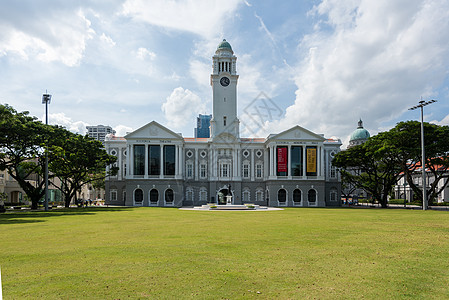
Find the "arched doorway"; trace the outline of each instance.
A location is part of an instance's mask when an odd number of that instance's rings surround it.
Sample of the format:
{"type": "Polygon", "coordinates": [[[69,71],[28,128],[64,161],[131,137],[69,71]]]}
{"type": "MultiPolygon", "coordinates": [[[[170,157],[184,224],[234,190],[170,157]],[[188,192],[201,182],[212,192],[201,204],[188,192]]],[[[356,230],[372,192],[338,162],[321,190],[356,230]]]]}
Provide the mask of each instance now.
{"type": "Polygon", "coordinates": [[[312,189],[311,188],[308,192],[308,199],[309,205],[316,205],[317,195],[317,194],[316,190],[312,189]]]}
{"type": "Polygon", "coordinates": [[[227,203],[227,201],[226,196],[231,195],[229,196],[233,196],[232,191],[231,192],[229,188],[223,188],[219,190],[217,194],[218,204],[221,205],[226,205],[227,203]]]}
{"type": "Polygon", "coordinates": [[[281,205],[285,206],[287,202],[287,193],[285,189],[280,189],[278,192],[278,201],[279,205],[281,205]]]}
{"type": "Polygon", "coordinates": [[[165,204],[168,205],[173,205],[174,201],[174,193],[172,189],[167,189],[165,192],[165,204]]]}
{"type": "Polygon", "coordinates": [[[136,189],[134,192],[134,204],[137,205],[142,205],[143,201],[143,193],[142,189],[136,189]]]}
{"type": "Polygon", "coordinates": [[[297,189],[296,188],[293,192],[293,204],[296,205],[300,205],[301,203],[302,194],[301,196],[301,190],[297,189]]]}
{"type": "Polygon", "coordinates": [[[157,189],[152,189],[150,192],[150,205],[157,205],[158,203],[159,197],[159,193],[157,189]]]}

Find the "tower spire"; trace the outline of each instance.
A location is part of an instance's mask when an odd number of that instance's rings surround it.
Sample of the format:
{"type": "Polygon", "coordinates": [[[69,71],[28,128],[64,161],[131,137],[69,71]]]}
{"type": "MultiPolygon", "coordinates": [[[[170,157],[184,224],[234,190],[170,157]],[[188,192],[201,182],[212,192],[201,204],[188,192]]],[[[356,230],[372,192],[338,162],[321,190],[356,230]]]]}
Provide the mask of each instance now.
{"type": "Polygon", "coordinates": [[[213,63],[213,68],[210,80],[213,92],[213,113],[211,121],[211,138],[215,138],[223,133],[239,138],[239,121],[237,118],[237,86],[238,76],[236,70],[236,57],[229,42],[224,39],[218,46],[212,59],[213,63]]]}

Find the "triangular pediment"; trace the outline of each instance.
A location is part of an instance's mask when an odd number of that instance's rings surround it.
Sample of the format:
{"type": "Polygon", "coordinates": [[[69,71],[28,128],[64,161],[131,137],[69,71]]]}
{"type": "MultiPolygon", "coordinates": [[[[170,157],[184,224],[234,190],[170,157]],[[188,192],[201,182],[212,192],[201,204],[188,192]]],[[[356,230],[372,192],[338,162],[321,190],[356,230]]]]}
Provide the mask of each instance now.
{"type": "Polygon", "coordinates": [[[325,138],[321,135],[312,132],[298,125],[295,126],[278,134],[271,135],[266,139],[269,140],[295,140],[314,141],[318,141],[320,142],[325,141],[325,138]]]}
{"type": "Polygon", "coordinates": [[[153,121],[140,128],[126,135],[125,137],[127,140],[134,139],[147,139],[151,138],[162,139],[183,139],[181,135],[174,132],[164,126],[160,124],[155,121],[153,121]]]}
{"type": "Polygon", "coordinates": [[[215,143],[221,143],[228,144],[232,144],[237,142],[237,138],[233,135],[229,133],[225,132],[222,133],[214,138],[213,139],[212,141],[215,143]]]}

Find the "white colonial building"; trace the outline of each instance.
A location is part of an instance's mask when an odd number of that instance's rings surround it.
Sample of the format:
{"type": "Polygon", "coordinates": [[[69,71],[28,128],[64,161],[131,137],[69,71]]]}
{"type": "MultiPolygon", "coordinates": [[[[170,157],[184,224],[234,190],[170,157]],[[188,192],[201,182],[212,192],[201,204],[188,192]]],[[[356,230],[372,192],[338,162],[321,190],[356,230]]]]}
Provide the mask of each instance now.
{"type": "Polygon", "coordinates": [[[241,138],[239,132],[240,123],[237,117],[237,85],[239,76],[236,71],[236,57],[229,43],[224,40],[219,45],[213,57],[213,68],[211,76],[211,84],[213,92],[213,110],[210,129],[210,138],[186,138],[153,121],[123,137],[106,136],[105,147],[109,153],[118,157],[117,163],[119,168],[117,176],[106,179],[106,200],[108,204],[135,206],[188,206],[212,203],[226,204],[225,196],[231,194],[233,204],[252,203],[261,205],[278,206],[322,207],[340,205],[341,184],[338,172],[331,164],[332,157],[340,151],[341,141],[323,137],[299,126],[294,127],[277,134],[272,134],[265,138],[241,138]]]}

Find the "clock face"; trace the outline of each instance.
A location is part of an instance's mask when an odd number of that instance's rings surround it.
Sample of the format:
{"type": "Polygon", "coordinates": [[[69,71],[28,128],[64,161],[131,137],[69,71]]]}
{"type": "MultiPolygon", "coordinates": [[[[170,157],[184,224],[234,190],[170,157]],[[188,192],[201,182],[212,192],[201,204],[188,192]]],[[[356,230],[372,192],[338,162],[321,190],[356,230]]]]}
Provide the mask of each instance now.
{"type": "Polygon", "coordinates": [[[220,80],[220,84],[225,87],[229,85],[230,81],[230,79],[226,77],[222,77],[220,80]]]}

